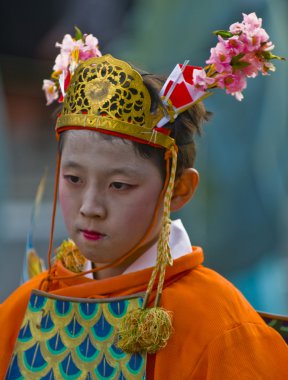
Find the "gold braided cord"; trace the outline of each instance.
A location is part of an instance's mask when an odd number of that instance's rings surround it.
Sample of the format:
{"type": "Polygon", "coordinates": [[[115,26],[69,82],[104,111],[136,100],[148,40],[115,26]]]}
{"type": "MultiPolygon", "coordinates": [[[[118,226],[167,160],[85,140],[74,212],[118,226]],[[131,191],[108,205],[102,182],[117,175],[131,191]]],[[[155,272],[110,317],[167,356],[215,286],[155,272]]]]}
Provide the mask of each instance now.
{"type": "Polygon", "coordinates": [[[81,114],[67,114],[59,117],[56,124],[56,132],[59,134],[64,130],[76,128],[97,130],[100,132],[106,131],[120,135],[124,137],[130,136],[143,141],[149,144],[163,147],[168,149],[175,144],[174,139],[163,133],[145,127],[132,124],[119,120],[114,120],[107,117],[98,116],[81,114]]]}
{"type": "Polygon", "coordinates": [[[173,262],[170,250],[169,243],[169,239],[171,223],[170,216],[170,205],[173,193],[174,185],[177,163],[177,148],[174,144],[170,150],[166,152],[167,174],[169,178],[165,194],[164,201],[162,229],[161,230],[157,248],[157,259],[156,264],[153,270],[147,289],[145,299],[143,305],[144,309],[146,307],[154,284],[156,279],[157,275],[159,275],[157,290],[155,301],[155,306],[157,306],[160,300],[161,295],[165,277],[165,271],[167,264],[172,265],[173,262]],[[171,171],[170,170],[170,156],[172,156],[171,171]]]}
{"type": "Polygon", "coordinates": [[[173,331],[172,322],[172,314],[166,310],[158,306],[159,304],[165,277],[166,264],[172,265],[172,259],[169,246],[169,238],[171,222],[169,217],[170,213],[170,204],[173,193],[174,184],[177,162],[177,148],[174,144],[171,149],[166,151],[165,157],[166,163],[166,178],[164,186],[165,192],[163,214],[163,224],[158,243],[157,261],[152,273],[147,289],[142,308],[134,310],[127,314],[119,327],[119,340],[116,345],[126,352],[140,352],[155,353],[160,349],[165,347],[173,331]],[[154,305],[153,307],[147,307],[152,289],[156,279],[157,275],[159,275],[157,290],[154,305]]]}

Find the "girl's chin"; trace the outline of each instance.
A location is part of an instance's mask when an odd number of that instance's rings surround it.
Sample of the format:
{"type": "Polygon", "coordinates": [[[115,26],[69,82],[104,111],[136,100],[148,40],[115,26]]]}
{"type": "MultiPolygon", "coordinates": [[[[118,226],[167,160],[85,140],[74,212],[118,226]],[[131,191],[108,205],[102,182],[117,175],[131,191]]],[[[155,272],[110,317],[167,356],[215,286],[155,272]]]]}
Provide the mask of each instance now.
{"type": "Polygon", "coordinates": [[[82,250],[80,249],[81,252],[84,257],[88,260],[94,263],[95,266],[102,265],[100,266],[108,265],[114,261],[116,259],[107,260],[107,256],[105,256],[105,258],[100,255],[95,254],[95,251],[91,252],[88,250],[82,250]]]}

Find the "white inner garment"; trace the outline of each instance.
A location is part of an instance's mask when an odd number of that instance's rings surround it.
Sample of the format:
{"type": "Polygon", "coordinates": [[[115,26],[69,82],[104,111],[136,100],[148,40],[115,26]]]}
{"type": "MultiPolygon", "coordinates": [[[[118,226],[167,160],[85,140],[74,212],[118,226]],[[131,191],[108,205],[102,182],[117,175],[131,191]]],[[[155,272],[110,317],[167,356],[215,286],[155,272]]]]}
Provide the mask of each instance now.
{"type": "MultiPolygon", "coordinates": [[[[172,258],[176,259],[186,254],[191,253],[191,243],[188,235],[180,219],[171,222],[171,230],[170,235],[169,242],[172,258]]],[[[123,273],[124,274],[134,272],[155,266],[157,254],[157,242],[152,246],[142,255],[131,264],[123,273]]]]}
{"type": "MultiPolygon", "coordinates": [[[[188,234],[183,225],[181,220],[177,219],[171,223],[171,229],[169,241],[171,252],[172,257],[174,260],[178,258],[187,254],[191,253],[191,243],[188,234]]],[[[123,273],[124,274],[130,273],[142,270],[150,267],[154,267],[156,262],[157,252],[157,242],[152,246],[142,255],[131,264],[123,273]]],[[[84,270],[91,270],[91,262],[87,260],[84,270]]],[[[89,278],[93,278],[93,272],[85,276],[89,278]]]]}

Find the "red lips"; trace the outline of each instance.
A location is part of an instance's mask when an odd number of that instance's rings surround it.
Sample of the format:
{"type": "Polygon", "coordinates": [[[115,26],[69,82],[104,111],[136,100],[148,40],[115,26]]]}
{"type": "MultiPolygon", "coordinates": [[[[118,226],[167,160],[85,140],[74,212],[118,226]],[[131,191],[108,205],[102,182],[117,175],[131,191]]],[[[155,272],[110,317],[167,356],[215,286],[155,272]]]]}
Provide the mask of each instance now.
{"type": "Polygon", "coordinates": [[[86,238],[88,240],[92,240],[96,241],[99,240],[105,236],[105,235],[102,234],[96,231],[84,230],[82,230],[82,233],[85,239],[86,238]]]}

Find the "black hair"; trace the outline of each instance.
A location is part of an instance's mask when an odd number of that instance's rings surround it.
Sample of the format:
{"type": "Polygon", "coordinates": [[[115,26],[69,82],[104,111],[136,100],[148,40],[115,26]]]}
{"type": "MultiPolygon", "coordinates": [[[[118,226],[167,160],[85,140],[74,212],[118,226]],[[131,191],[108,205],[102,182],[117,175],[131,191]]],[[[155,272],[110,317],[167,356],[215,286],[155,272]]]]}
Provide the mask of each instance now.
{"type": "MultiPolygon", "coordinates": [[[[194,166],[196,155],[195,135],[200,135],[202,124],[210,119],[211,113],[206,110],[202,102],[200,102],[193,105],[192,107],[180,114],[178,116],[173,123],[168,123],[165,127],[170,129],[170,136],[175,139],[176,144],[178,148],[176,178],[180,177],[184,169],[189,168],[194,166]]],[[[157,108],[161,105],[161,100],[159,94],[159,92],[165,82],[166,78],[152,74],[144,73],[140,71],[143,81],[149,92],[151,99],[151,113],[156,112],[157,108]]],[[[133,144],[136,150],[141,156],[154,159],[163,169],[164,161],[164,148],[162,149],[156,148],[150,145],[133,142],[133,144]]]]}

